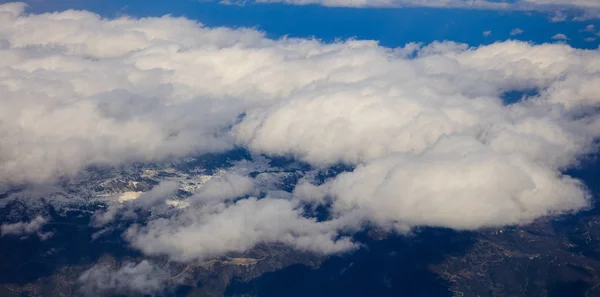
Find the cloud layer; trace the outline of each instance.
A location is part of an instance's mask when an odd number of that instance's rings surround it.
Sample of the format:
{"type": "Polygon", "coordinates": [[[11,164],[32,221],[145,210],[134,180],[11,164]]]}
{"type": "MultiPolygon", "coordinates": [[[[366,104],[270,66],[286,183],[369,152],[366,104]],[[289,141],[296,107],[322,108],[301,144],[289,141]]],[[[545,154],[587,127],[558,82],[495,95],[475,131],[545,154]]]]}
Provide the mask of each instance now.
{"type": "MultiPolygon", "coordinates": [[[[208,28],[191,20],[170,17],[105,19],[86,11],[70,11],[48,14],[25,14],[23,4],[0,5],[0,176],[4,183],[43,183],[74,174],[91,165],[109,166],[138,161],[151,161],[226,150],[236,146],[273,156],[292,156],[322,169],[341,163],[357,167],[354,171],[342,174],[319,186],[304,182],[290,196],[256,198],[256,182],[246,175],[230,174],[209,182],[190,198],[190,208],[128,229],[126,239],[135,247],[151,255],[165,254],[176,260],[202,259],[245,250],[261,242],[281,242],[299,249],[332,253],[357,247],[343,235],[369,224],[400,231],[421,225],[468,229],[527,223],[539,217],[574,211],[587,207],[589,195],[579,182],[561,173],[584,155],[596,150],[595,142],[600,135],[600,51],[578,50],[563,44],[534,45],[513,40],[475,48],[451,42],[437,42],[427,45],[409,44],[401,48],[384,48],[373,41],[349,40],[328,44],[312,39],[267,39],[263,33],[249,29],[208,28]],[[306,204],[330,205],[332,216],[322,222],[305,216],[306,204]],[[507,91],[537,91],[510,103],[502,97],[507,91]]],[[[178,185],[165,182],[129,204],[135,207],[151,208],[175,194],[178,185]]],[[[99,226],[113,221],[120,206],[97,216],[99,226]]]]}
{"type": "MultiPolygon", "coordinates": [[[[394,0],[256,0],[249,2],[260,3],[283,3],[295,5],[309,5],[314,4],[332,7],[354,7],[358,8],[365,7],[422,7],[445,8],[478,9],[507,10],[523,10],[546,11],[566,11],[575,10],[581,13],[585,17],[596,17],[600,16],[600,2],[596,0],[582,0],[578,1],[564,0],[501,0],[497,1],[491,0],[394,0]]],[[[247,1],[234,1],[224,0],[223,3],[228,3],[245,2],[247,1]]]]}

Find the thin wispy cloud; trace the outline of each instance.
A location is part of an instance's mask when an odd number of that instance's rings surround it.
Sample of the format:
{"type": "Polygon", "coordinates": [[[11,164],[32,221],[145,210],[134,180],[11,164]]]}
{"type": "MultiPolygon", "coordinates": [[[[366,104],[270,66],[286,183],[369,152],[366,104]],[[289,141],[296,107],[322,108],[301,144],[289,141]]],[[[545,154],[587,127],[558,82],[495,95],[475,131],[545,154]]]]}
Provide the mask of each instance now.
{"type": "Polygon", "coordinates": [[[254,0],[247,3],[282,3],[294,5],[311,5],[315,4],[332,7],[407,7],[459,8],[464,9],[508,10],[534,11],[549,12],[553,14],[552,21],[559,22],[564,21],[568,18],[568,14],[576,13],[580,19],[595,18],[600,17],[600,2],[595,0],[572,1],[568,0],[535,0],[497,1],[475,0],[363,0],[359,1],[355,0],[254,0]]]}
{"type": "Polygon", "coordinates": [[[520,35],[524,33],[524,30],[523,30],[519,28],[516,28],[512,30],[511,29],[510,34],[511,36],[515,36],[520,35]]]}

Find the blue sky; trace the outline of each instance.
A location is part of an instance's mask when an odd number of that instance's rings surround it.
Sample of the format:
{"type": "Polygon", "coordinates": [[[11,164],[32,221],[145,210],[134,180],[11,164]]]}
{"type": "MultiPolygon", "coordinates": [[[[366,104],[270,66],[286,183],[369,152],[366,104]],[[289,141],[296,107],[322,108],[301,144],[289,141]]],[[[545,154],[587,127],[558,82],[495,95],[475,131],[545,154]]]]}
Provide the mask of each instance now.
{"type": "Polygon", "coordinates": [[[448,40],[476,45],[511,39],[530,41],[536,43],[553,42],[552,35],[563,34],[569,38],[566,42],[576,48],[596,49],[600,43],[600,37],[593,32],[583,31],[589,25],[594,25],[597,32],[600,27],[600,20],[596,19],[581,21],[570,20],[555,22],[551,20],[552,14],[540,12],[480,10],[420,7],[416,8],[361,8],[325,7],[316,5],[300,6],[277,4],[222,5],[215,2],[206,2],[187,0],[165,1],[115,0],[89,1],[38,1],[29,1],[29,12],[59,11],[72,8],[90,10],[108,18],[123,14],[134,16],[161,16],[167,14],[195,19],[209,26],[252,27],[265,31],[269,36],[276,38],[286,35],[294,37],[309,37],[314,36],[325,41],[352,38],[378,40],[383,46],[394,47],[411,42],[429,43],[438,40],[448,40]],[[523,31],[518,35],[509,34],[517,28],[523,31]],[[490,36],[484,36],[483,31],[491,31],[490,36]]]}

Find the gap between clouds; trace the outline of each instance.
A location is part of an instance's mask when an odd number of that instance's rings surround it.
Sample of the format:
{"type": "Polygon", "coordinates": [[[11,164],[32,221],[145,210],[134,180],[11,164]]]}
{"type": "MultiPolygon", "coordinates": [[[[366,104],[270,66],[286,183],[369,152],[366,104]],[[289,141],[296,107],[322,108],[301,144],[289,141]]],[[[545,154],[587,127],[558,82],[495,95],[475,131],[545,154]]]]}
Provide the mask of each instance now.
{"type": "MultiPolygon", "coordinates": [[[[589,206],[589,195],[584,186],[561,171],[576,164],[583,155],[595,151],[600,131],[600,51],[575,49],[563,44],[532,45],[524,42],[507,41],[474,48],[451,42],[437,42],[427,45],[409,44],[401,48],[383,48],[374,41],[349,40],[328,44],[312,39],[267,39],[262,32],[250,29],[208,28],[188,19],[171,17],[106,19],[85,11],[69,11],[46,14],[26,14],[23,4],[13,3],[0,6],[0,179],[9,184],[50,182],[58,176],[70,176],[91,165],[112,166],[132,162],[148,162],[203,153],[226,151],[236,146],[273,156],[292,156],[322,169],[342,162],[357,167],[354,171],[339,175],[319,186],[301,182],[290,198],[254,198],[254,182],[243,176],[229,176],[204,188],[191,198],[194,203],[182,212],[129,228],[125,237],[135,247],[152,256],[163,254],[182,261],[218,256],[228,252],[241,252],[261,242],[281,242],[303,250],[332,253],[357,247],[346,235],[368,224],[403,232],[415,226],[438,226],[465,230],[527,223],[537,218],[576,211],[589,206]],[[304,215],[304,205],[330,204],[332,216],[321,223],[304,215]],[[506,91],[534,89],[540,92],[510,105],[500,99],[506,91]]],[[[136,207],[151,208],[177,189],[174,184],[163,184],[136,203],[136,207]]],[[[98,226],[112,220],[119,209],[98,215],[98,226]]]]}

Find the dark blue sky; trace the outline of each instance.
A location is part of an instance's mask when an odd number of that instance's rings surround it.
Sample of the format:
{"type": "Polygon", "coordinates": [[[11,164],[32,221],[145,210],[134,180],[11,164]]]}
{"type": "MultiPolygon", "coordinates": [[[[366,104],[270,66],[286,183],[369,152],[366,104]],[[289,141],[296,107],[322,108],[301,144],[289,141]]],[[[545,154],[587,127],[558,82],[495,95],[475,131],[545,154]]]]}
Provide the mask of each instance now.
{"type": "Polygon", "coordinates": [[[498,40],[505,40],[510,38],[540,43],[552,41],[551,37],[559,33],[565,34],[570,38],[567,42],[574,47],[596,49],[600,43],[600,37],[591,32],[582,31],[588,24],[594,24],[596,29],[600,29],[600,20],[554,22],[550,21],[549,15],[537,12],[508,12],[452,9],[412,8],[391,9],[387,8],[331,8],[316,6],[293,6],[278,4],[258,4],[242,6],[221,5],[214,2],[204,2],[189,0],[154,1],[128,0],[33,0],[29,2],[31,12],[45,12],[72,8],[89,10],[107,17],[113,17],[124,13],[133,16],[158,16],[169,14],[191,18],[210,26],[247,27],[254,27],[264,31],[272,38],[287,35],[294,37],[315,37],[328,41],[338,38],[353,38],[379,40],[382,45],[393,47],[402,45],[410,41],[427,43],[437,40],[450,40],[474,45],[491,43],[498,40]],[[510,31],[518,27],[525,32],[516,36],[511,36],[510,31]],[[492,31],[491,36],[483,36],[483,31],[492,31]],[[597,39],[591,42],[584,39],[593,37],[597,39]]]}

